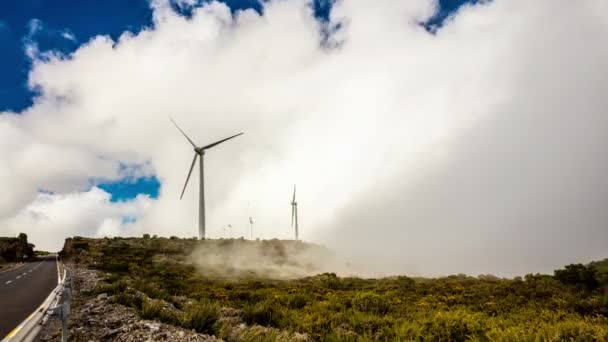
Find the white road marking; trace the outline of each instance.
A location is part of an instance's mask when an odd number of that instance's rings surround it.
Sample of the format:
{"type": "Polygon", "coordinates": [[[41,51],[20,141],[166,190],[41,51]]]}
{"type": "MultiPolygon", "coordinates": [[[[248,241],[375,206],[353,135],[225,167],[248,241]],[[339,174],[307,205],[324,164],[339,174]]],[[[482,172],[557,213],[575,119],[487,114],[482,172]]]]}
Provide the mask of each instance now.
{"type": "Polygon", "coordinates": [[[21,276],[17,276],[16,279],[22,278],[21,277],[21,276]]]}
{"type": "Polygon", "coordinates": [[[5,283],[5,284],[9,284],[13,281],[11,280],[10,280],[5,283]]]}

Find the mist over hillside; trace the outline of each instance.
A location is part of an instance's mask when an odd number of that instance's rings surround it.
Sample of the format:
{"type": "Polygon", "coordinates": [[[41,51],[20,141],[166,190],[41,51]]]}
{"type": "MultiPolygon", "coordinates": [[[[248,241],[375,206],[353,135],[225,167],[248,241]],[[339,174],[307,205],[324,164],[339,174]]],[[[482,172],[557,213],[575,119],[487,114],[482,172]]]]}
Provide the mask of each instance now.
{"type": "MultiPolygon", "coordinates": [[[[155,262],[188,265],[207,277],[216,277],[229,279],[256,278],[279,279],[295,279],[327,272],[331,272],[344,276],[365,276],[355,266],[343,261],[332,251],[321,245],[291,240],[276,240],[212,239],[205,240],[155,237],[150,237],[146,233],[146,238],[110,238],[96,239],[77,237],[66,239],[61,255],[66,259],[89,263],[95,265],[99,263],[110,263],[110,265],[98,265],[102,267],[116,267],[128,270],[137,257],[150,258],[155,262]],[[98,255],[104,255],[104,261],[97,259],[98,255]]],[[[132,267],[140,267],[136,263],[132,267]]]]}
{"type": "Polygon", "coordinates": [[[461,274],[435,278],[413,278],[406,275],[378,278],[343,276],[331,272],[333,253],[322,246],[287,240],[250,241],[238,239],[205,240],[151,237],[147,234],[142,238],[114,238],[92,239],[77,237],[66,240],[61,256],[67,268],[75,271],[76,283],[87,289],[76,292],[72,323],[73,333],[80,339],[113,335],[127,341],[134,336],[194,334],[204,341],[220,338],[229,342],[256,341],[392,341],[415,340],[436,341],[502,340],[525,341],[603,341],[608,339],[608,303],[605,297],[608,286],[608,270],[605,260],[586,265],[570,264],[549,274],[528,274],[509,279],[489,275],[471,276],[461,274]],[[100,321],[90,318],[91,312],[102,312],[112,319],[100,321]],[[146,327],[160,322],[164,326],[152,330],[146,327]]]}
{"type": "Polygon", "coordinates": [[[315,275],[321,273],[332,272],[345,276],[361,275],[354,266],[342,261],[332,252],[324,246],[292,240],[275,240],[253,241],[238,239],[229,239],[227,240],[210,240],[200,244],[195,248],[186,260],[195,263],[200,271],[205,274],[214,273],[219,275],[240,277],[252,275],[274,279],[291,279],[315,275]]]}

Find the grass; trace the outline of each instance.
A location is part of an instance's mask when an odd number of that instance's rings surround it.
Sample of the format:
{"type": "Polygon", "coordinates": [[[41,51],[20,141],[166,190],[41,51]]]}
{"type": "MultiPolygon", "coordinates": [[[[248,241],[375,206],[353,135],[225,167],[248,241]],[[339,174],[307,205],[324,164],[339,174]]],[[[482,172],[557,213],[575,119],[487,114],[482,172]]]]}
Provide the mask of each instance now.
{"type": "MultiPolygon", "coordinates": [[[[205,248],[205,244],[218,242],[160,238],[102,239],[96,240],[79,238],[71,241],[64,255],[108,274],[107,279],[95,291],[112,294],[115,302],[135,308],[142,317],[157,320],[231,340],[248,341],[292,340],[295,333],[304,333],[318,341],[608,341],[608,294],[602,273],[596,273],[576,267],[565,269],[584,273],[582,279],[587,282],[589,271],[599,279],[594,288],[576,285],[577,276],[557,272],[557,277],[549,275],[527,275],[523,278],[503,279],[486,276],[477,278],[462,275],[431,279],[413,279],[405,276],[377,279],[341,278],[330,272],[297,279],[276,280],[252,275],[235,277],[223,275],[214,269],[206,270],[191,263],[189,257],[196,248],[205,248]],[[238,320],[247,324],[247,328],[237,328],[221,315],[222,308],[233,308],[238,320]]],[[[281,244],[286,242],[266,240],[266,244],[281,244]]]]}

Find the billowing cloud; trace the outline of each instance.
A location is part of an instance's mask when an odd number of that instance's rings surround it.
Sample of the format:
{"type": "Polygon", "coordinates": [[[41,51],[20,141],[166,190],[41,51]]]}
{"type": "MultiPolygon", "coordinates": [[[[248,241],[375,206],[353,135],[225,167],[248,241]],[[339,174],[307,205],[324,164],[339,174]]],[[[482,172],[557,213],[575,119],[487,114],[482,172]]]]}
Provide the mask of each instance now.
{"type": "Polygon", "coordinates": [[[218,237],[228,223],[244,236],[250,215],[255,216],[255,236],[289,238],[290,192],[296,182],[303,239],[325,242],[353,261],[377,272],[431,274],[463,272],[509,274],[550,270],[564,263],[604,256],[608,235],[603,207],[608,196],[608,187],[602,179],[607,167],[608,126],[607,117],[608,46],[602,43],[608,29],[605,1],[494,1],[465,7],[432,35],[419,25],[435,13],[434,1],[342,1],[335,4],[328,23],[318,23],[306,2],[295,0],[266,2],[262,16],[251,10],[231,14],[226,6],[214,1],[194,10],[190,19],[176,14],[167,1],[153,1],[154,26],[135,35],[126,32],[117,41],[97,36],[69,56],[50,54],[34,58],[29,83],[41,91],[33,106],[19,114],[0,115],[0,185],[11,195],[0,198],[0,225],[14,228],[27,223],[33,232],[56,231],[55,235],[30,234],[42,248],[59,248],[64,235],[151,234],[192,236],[196,234],[196,178],[181,202],[179,198],[193,150],[167,119],[172,115],[199,145],[242,131],[247,134],[208,151],[205,157],[209,235],[218,237]],[[120,164],[145,165],[163,184],[157,201],[144,198],[118,204],[97,199],[66,201],[70,198],[99,196],[98,190],[85,191],[90,179],[120,179],[120,164]],[[68,216],[49,215],[59,207],[72,209],[68,216]],[[41,188],[53,194],[39,194],[41,188]]]}
{"type": "Polygon", "coordinates": [[[109,194],[93,186],[91,190],[84,192],[64,194],[54,194],[40,193],[33,202],[29,204],[17,214],[3,223],[10,233],[17,234],[24,231],[33,238],[38,248],[53,246],[49,242],[55,243],[63,237],[78,234],[85,236],[101,237],[122,235],[129,226],[128,217],[136,217],[142,214],[150,204],[150,198],[141,195],[129,202],[111,203],[109,194]]]}

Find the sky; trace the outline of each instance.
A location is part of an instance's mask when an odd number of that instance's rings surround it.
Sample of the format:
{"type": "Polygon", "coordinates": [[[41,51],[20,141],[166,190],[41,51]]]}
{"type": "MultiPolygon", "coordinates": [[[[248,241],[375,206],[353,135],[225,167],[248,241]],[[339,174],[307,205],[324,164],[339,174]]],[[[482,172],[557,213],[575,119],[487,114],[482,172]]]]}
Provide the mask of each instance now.
{"type": "Polygon", "coordinates": [[[290,238],[290,192],[297,182],[301,235],[305,240],[326,244],[350,262],[374,274],[440,275],[462,273],[512,276],[533,272],[549,272],[570,262],[584,262],[607,257],[608,185],[604,178],[608,167],[608,99],[608,47],[603,42],[608,30],[608,5],[602,0],[582,2],[559,1],[377,1],[308,2],[303,0],[202,2],[189,0],[79,2],[27,0],[0,5],[0,177],[0,185],[8,196],[0,197],[0,235],[15,235],[24,230],[40,249],[59,250],[66,236],[196,235],[197,183],[193,182],[180,202],[179,197],[191,159],[191,148],[167,118],[173,117],[200,146],[242,131],[246,134],[209,151],[205,158],[209,236],[221,237],[230,223],[235,235],[247,235],[248,216],[255,217],[254,235],[263,238],[290,238]]]}
{"type": "MultiPolygon", "coordinates": [[[[56,0],[52,2],[36,0],[17,1],[0,5],[0,45],[4,47],[4,52],[0,57],[0,71],[3,76],[0,80],[0,111],[20,112],[31,106],[39,91],[28,85],[28,77],[32,61],[26,49],[28,43],[34,43],[39,51],[56,51],[68,56],[92,38],[101,35],[108,36],[115,40],[124,32],[137,33],[153,25],[152,10],[149,0],[78,1],[56,0]]],[[[161,184],[156,177],[152,176],[134,179],[121,179],[110,182],[92,180],[92,183],[111,194],[111,201],[120,201],[133,198],[141,193],[156,198],[161,184]]],[[[430,30],[441,25],[444,20],[464,4],[477,2],[473,0],[443,0],[438,3],[438,9],[434,16],[423,23],[430,30]]],[[[253,9],[260,13],[264,8],[258,0],[230,0],[222,2],[234,12],[246,9],[253,9]]],[[[327,21],[333,2],[328,0],[316,0],[310,4],[318,21],[327,21]]],[[[185,16],[190,16],[196,5],[204,2],[182,2],[174,1],[170,3],[174,10],[185,16]]]]}

